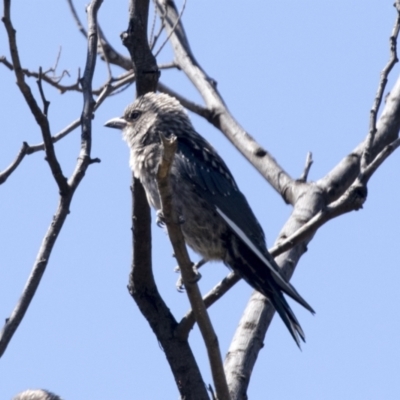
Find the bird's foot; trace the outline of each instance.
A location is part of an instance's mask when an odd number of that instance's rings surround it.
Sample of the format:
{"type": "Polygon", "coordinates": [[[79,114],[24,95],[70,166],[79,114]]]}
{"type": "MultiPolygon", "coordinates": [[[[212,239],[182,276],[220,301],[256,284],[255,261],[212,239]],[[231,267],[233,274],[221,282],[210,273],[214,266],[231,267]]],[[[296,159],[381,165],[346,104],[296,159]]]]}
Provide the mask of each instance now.
{"type": "MultiPolygon", "coordinates": [[[[207,261],[201,260],[196,264],[192,264],[193,271],[195,276],[193,277],[195,278],[188,283],[196,283],[201,279],[201,275],[198,271],[198,267],[199,268],[207,261]]],[[[182,276],[180,276],[176,283],[176,288],[179,292],[183,292],[185,291],[185,287],[183,281],[182,276]]],[[[179,265],[174,268],[174,272],[175,272],[179,273],[180,271],[179,265]]]]}
{"type": "MultiPolygon", "coordinates": [[[[166,220],[163,214],[162,210],[158,210],[156,213],[157,218],[156,221],[157,226],[163,228],[166,226],[166,220]]],[[[178,218],[178,224],[182,225],[185,221],[184,217],[181,215],[179,215],[178,218]]]]}

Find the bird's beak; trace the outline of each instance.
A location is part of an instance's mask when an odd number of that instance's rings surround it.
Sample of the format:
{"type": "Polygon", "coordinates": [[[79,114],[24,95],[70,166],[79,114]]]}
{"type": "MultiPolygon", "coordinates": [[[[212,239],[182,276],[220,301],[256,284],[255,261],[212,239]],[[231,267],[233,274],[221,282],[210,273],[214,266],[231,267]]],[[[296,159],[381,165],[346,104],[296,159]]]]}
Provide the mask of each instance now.
{"type": "Polygon", "coordinates": [[[127,123],[127,122],[124,118],[120,117],[115,118],[111,119],[104,124],[104,126],[111,128],[114,128],[122,130],[126,127],[127,123]]]}

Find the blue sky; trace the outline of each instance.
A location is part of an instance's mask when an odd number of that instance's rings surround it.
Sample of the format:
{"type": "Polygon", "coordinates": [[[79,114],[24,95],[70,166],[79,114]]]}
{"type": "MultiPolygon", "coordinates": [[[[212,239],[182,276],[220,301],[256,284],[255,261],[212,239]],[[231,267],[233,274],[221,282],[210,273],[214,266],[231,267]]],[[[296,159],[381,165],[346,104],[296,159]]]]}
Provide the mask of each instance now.
{"type": "MultiPolygon", "coordinates": [[[[183,22],[197,60],[215,81],[231,112],[244,128],[262,144],[294,178],[301,175],[307,152],[312,150],[314,161],[310,174],[311,181],[322,177],[363,139],[368,130],[369,111],[376,91],[380,72],[390,56],[388,41],[396,16],[392,1],[368,1],[239,2],[187,1],[183,22]]],[[[127,291],[131,252],[128,149],[116,131],[102,127],[105,121],[120,114],[134,96],[134,87],[105,101],[93,120],[93,155],[103,161],[90,167],[75,196],[71,212],[54,249],[50,262],[35,298],[0,363],[0,399],[8,399],[22,389],[40,387],[57,392],[67,400],[178,399],[178,394],[164,354],[127,291]]],[[[275,317],[253,373],[248,394],[250,399],[397,399],[400,391],[399,291],[399,153],[394,153],[371,179],[365,209],[330,222],[319,230],[299,265],[291,282],[318,313],[314,316],[291,302],[308,340],[300,352],[280,320],[275,317]]],[[[7,319],[20,294],[57,205],[58,192],[42,152],[27,157],[0,190],[0,318],[7,319]]],[[[23,66],[32,70],[53,66],[61,45],[62,49],[59,70],[67,69],[71,75],[64,83],[73,83],[86,58],[86,42],[76,28],[65,1],[41,1],[33,2],[13,1],[12,12],[23,66]]],[[[291,210],[219,132],[196,116],[191,117],[198,131],[209,140],[226,161],[264,229],[271,247],[291,210]]],[[[0,65],[1,94],[0,105],[3,127],[0,139],[0,170],[4,169],[16,155],[23,141],[33,144],[41,141],[40,132],[18,90],[12,73],[0,65]]],[[[186,296],[175,291],[174,259],[167,237],[153,222],[154,271],[158,287],[178,320],[189,308],[186,296]]],[[[210,310],[224,356],[251,291],[243,281],[210,310]]],[[[53,134],[81,115],[82,97],[75,93],[61,95],[54,89],[44,87],[50,106],[50,123],[53,134]]],[[[98,17],[109,42],[126,55],[118,34],[126,29],[128,1],[104,1],[98,17]]],[[[65,174],[70,177],[79,151],[80,139],[77,129],[55,147],[65,174]]],[[[180,71],[162,72],[162,81],[187,97],[201,103],[199,95],[180,71]]],[[[224,266],[216,263],[204,266],[200,288],[205,292],[228,273],[224,266]]],[[[196,328],[190,338],[206,382],[211,383],[204,345],[196,328]]],[[[100,60],[96,69],[95,87],[107,80],[107,70],[100,60]]],[[[0,54],[10,57],[3,26],[0,54]]],[[[159,56],[159,62],[173,61],[168,45],[159,56]]],[[[400,70],[396,66],[388,85],[389,91],[400,70]]],[[[82,18],[86,1],[75,1],[82,18]]],[[[32,89],[37,93],[35,79],[29,79],[32,89]]]]}

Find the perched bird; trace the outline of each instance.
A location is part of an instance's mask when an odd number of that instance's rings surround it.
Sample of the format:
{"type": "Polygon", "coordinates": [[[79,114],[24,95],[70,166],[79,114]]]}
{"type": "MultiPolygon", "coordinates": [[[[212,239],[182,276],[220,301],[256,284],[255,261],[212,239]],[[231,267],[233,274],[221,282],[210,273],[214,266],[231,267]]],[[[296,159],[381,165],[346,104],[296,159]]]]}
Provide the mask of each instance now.
{"type": "Polygon", "coordinates": [[[181,227],[186,243],[206,261],[213,260],[222,261],[245,280],[248,284],[268,298],[272,303],[298,345],[300,337],[305,342],[304,334],[301,327],[283,295],[284,292],[314,314],[313,310],[291,285],[281,277],[278,266],[267,250],[264,233],[244,196],[239,189],[231,173],[225,163],[209,143],[197,133],[184,109],[176,99],[166,94],[147,93],[128,106],[122,117],[109,120],[105,126],[122,130],[123,137],[130,149],[130,165],[135,177],[139,179],[143,185],[150,205],[156,209],[158,215],[162,215],[156,177],[161,153],[161,143],[160,134],[169,137],[174,134],[177,138],[177,147],[170,173],[170,183],[173,196],[173,204],[182,222],[181,227]]]}

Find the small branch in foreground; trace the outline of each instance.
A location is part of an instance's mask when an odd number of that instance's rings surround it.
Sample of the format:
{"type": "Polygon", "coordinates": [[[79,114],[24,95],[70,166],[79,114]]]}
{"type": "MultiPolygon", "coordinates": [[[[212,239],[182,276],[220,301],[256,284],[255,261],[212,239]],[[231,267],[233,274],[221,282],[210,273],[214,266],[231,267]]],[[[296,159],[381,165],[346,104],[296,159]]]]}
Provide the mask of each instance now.
{"type": "Polygon", "coordinates": [[[172,194],[169,182],[169,172],[175,153],[177,146],[176,136],[168,139],[161,135],[162,145],[163,150],[157,175],[158,190],[159,190],[164,220],[167,227],[168,234],[174,250],[174,253],[178,262],[188,297],[207,349],[213,379],[217,394],[218,400],[229,400],[230,398],[217,337],[215,333],[201,296],[197,283],[197,279],[192,267],[192,263],[189,258],[178,218],[172,204],[172,194]]]}

